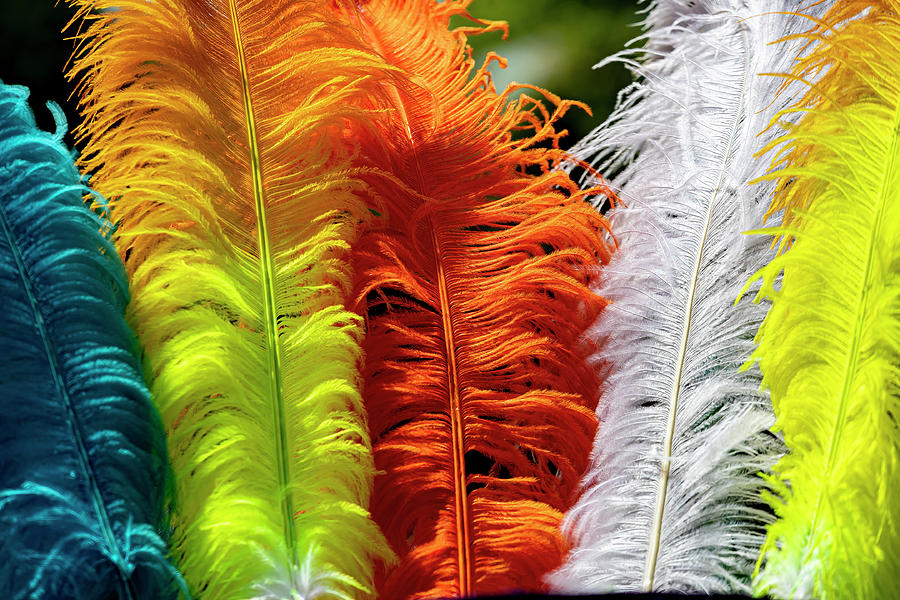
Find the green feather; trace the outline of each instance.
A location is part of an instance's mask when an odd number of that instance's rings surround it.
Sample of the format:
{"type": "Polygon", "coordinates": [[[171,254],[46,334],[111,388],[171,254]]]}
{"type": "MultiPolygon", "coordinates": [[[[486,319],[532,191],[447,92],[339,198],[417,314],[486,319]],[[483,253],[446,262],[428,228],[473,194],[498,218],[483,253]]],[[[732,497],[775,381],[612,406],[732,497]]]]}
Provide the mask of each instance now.
{"type": "Polygon", "coordinates": [[[116,243],[130,277],[133,300],[128,317],[144,343],[154,399],[162,414],[177,488],[172,548],[191,590],[204,599],[362,598],[372,595],[375,559],[389,552],[367,509],[374,469],[360,390],[362,320],[344,307],[350,290],[349,244],[366,213],[348,169],[350,146],[329,143],[346,128],[366,72],[377,59],[345,44],[320,2],[285,0],[148,3],[144,0],[77,0],[88,26],[74,71],[83,74],[85,165],[99,191],[114,200],[119,224],[116,243]]]}
{"type": "Polygon", "coordinates": [[[770,213],[782,216],[782,225],[766,231],[782,238],[782,253],[756,275],[765,282],[759,295],[772,299],[771,308],[757,335],[758,346],[751,360],[758,360],[777,415],[775,430],[782,433],[790,451],[769,476],[776,493],[767,497],[779,519],[770,526],[757,571],[755,591],[778,597],[861,598],[900,597],[900,541],[897,526],[900,515],[900,435],[895,417],[900,413],[900,115],[900,20],[896,17],[900,4],[894,0],[885,3],[851,2],[837,4],[809,39],[818,45],[800,57],[788,78],[800,82],[826,73],[790,110],[804,113],[800,121],[765,150],[778,149],[769,178],[779,180],[770,213]],[[846,22],[869,5],[872,10],[862,18],[846,22]],[[825,37],[822,31],[843,24],[825,37]]]}

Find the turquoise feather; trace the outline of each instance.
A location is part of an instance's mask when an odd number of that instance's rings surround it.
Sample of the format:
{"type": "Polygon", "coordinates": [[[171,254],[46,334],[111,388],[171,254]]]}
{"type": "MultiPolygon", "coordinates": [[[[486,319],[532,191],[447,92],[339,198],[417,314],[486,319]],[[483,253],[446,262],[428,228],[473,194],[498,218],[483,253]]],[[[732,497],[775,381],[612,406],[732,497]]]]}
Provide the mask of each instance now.
{"type": "Polygon", "coordinates": [[[179,576],[167,559],[162,523],[165,517],[164,492],[167,473],[165,441],[140,371],[137,344],[122,315],[129,296],[124,269],[110,239],[111,228],[105,205],[97,199],[94,211],[83,200],[91,194],[74,165],[73,154],[61,143],[66,122],[59,107],[49,104],[58,125],[55,135],[39,130],[27,102],[28,88],[0,84],[0,294],[6,314],[0,333],[0,567],[0,598],[159,599],[175,597],[179,576]]]}

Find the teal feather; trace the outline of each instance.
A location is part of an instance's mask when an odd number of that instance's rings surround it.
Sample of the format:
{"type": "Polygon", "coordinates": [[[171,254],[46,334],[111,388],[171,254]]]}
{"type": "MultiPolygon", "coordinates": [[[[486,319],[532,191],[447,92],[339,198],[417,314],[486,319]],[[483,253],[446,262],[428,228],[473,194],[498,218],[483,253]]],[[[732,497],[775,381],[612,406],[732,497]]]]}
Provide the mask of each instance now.
{"type": "Polygon", "coordinates": [[[79,600],[169,598],[176,594],[180,577],[168,561],[163,531],[167,469],[164,436],[140,372],[137,343],[122,316],[129,296],[124,269],[109,237],[112,229],[104,202],[95,199],[93,211],[84,199],[92,196],[74,165],[74,155],[61,143],[66,121],[57,105],[48,105],[58,125],[55,135],[39,130],[27,102],[28,88],[0,84],[0,294],[6,314],[0,333],[0,592],[0,599],[63,598],[79,600]]]}

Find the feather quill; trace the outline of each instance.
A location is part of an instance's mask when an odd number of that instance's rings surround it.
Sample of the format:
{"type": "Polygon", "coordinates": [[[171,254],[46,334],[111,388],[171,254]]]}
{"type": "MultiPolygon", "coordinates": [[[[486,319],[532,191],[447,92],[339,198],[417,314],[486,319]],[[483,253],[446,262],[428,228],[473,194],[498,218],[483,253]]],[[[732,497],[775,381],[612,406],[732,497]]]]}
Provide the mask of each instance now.
{"type": "Polygon", "coordinates": [[[566,547],[557,528],[585,465],[595,427],[596,377],[585,361],[589,349],[580,338],[604,303],[587,285],[611,249],[605,220],[582,200],[585,195],[564,172],[548,170],[563,158],[552,123],[572,104],[555,99],[553,112],[515,86],[498,95],[485,66],[475,68],[466,34],[506,28],[504,23],[475,20],[467,11],[468,1],[374,0],[336,4],[336,15],[358,31],[359,40],[404,75],[363,105],[381,115],[355,134],[361,148],[355,164],[368,171],[366,197],[377,214],[354,247],[357,299],[367,321],[365,393],[378,471],[372,510],[400,561],[379,578],[380,597],[393,599],[447,597],[541,589],[541,576],[560,562],[566,547]],[[456,14],[476,23],[449,31],[448,22],[456,14]],[[520,140],[511,138],[516,129],[526,132],[520,140]]]}
{"type": "Polygon", "coordinates": [[[564,528],[573,546],[565,565],[548,578],[553,588],[565,592],[610,591],[749,592],[754,562],[771,515],[758,499],[765,483],[756,473],[773,465],[783,447],[768,430],[774,419],[757,370],[738,372],[753,350],[752,338],[766,311],[747,300],[733,306],[746,279],[772,257],[766,241],[742,236],[743,231],[762,225],[770,186],[748,187],[747,183],[765,172],[752,156],[765,143],[756,137],[779,106],[771,100],[781,81],[757,74],[787,69],[790,61],[783,48],[768,44],[811,26],[790,13],[794,2],[742,0],[659,0],[650,4],[645,21],[644,48],[614,56],[633,72],[637,81],[624,91],[614,115],[572,150],[601,172],[611,174],[611,186],[626,205],[612,210],[610,220],[621,249],[604,272],[598,292],[612,302],[592,331],[600,350],[594,360],[606,379],[598,409],[600,424],[580,499],[566,517],[564,528]]]}
{"type": "Polygon", "coordinates": [[[28,88],[0,84],[0,292],[6,311],[0,341],[0,446],[3,450],[0,470],[0,595],[4,598],[72,598],[76,600],[174,598],[179,575],[167,559],[164,515],[167,466],[163,431],[140,371],[136,342],[123,317],[128,296],[126,275],[110,238],[112,228],[104,202],[96,198],[94,211],[82,199],[91,194],[75,167],[74,156],[61,141],[67,125],[58,105],[50,104],[58,128],[55,134],[39,131],[27,103],[28,88]]]}
{"type": "Polygon", "coordinates": [[[784,251],[756,275],[764,281],[758,296],[771,299],[773,305],[759,331],[753,359],[758,362],[775,409],[777,424],[790,452],[775,466],[772,478],[774,493],[767,496],[779,519],[769,527],[755,586],[757,593],[783,598],[892,598],[900,596],[900,490],[900,435],[897,424],[900,406],[900,45],[900,1],[837,1],[814,31],[802,37],[815,46],[786,76],[811,85],[778,119],[801,117],[766,149],[777,147],[767,181],[778,185],[770,210],[782,223],[768,232],[780,237],[784,251]]]}
{"type": "Polygon", "coordinates": [[[347,250],[366,211],[353,191],[360,183],[347,171],[354,144],[344,136],[352,120],[362,118],[355,99],[380,80],[391,80],[376,56],[348,43],[319,0],[75,0],[83,25],[72,76],[81,78],[85,169],[95,174],[97,189],[114,200],[121,226],[115,239],[129,274],[134,301],[128,316],[146,347],[153,396],[161,411],[177,486],[173,549],[192,591],[208,599],[354,598],[371,596],[373,562],[389,553],[367,510],[374,471],[359,389],[361,320],[343,307],[351,286],[347,250]]]}

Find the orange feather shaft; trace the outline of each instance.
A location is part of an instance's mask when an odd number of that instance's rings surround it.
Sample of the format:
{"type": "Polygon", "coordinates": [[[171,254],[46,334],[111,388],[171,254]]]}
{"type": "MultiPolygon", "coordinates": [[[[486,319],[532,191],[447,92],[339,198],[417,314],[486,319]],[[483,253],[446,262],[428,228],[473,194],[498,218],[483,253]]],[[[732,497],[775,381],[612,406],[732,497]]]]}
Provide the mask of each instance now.
{"type": "Polygon", "coordinates": [[[365,394],[378,471],[372,511],[401,562],[377,580],[381,597],[395,599],[478,594],[542,588],[541,576],[561,562],[566,546],[557,528],[585,467],[594,431],[598,381],[586,358],[590,350],[581,336],[605,303],[587,287],[612,250],[606,221],[584,199],[592,191],[581,191],[566,173],[549,169],[566,158],[552,124],[573,104],[555,99],[552,113],[540,102],[518,93],[525,85],[496,94],[486,65],[475,71],[465,34],[475,31],[505,29],[505,24],[472,20],[464,2],[375,0],[368,2],[334,2],[335,15],[357,31],[360,40],[405,75],[366,100],[375,118],[352,133],[360,148],[356,166],[366,172],[368,203],[378,214],[354,247],[354,268],[359,309],[367,319],[365,394]],[[481,24],[481,28],[447,28],[454,14],[481,24]],[[491,466],[479,469],[475,462],[480,458],[491,466]],[[531,132],[514,140],[513,131],[531,132]]]}

